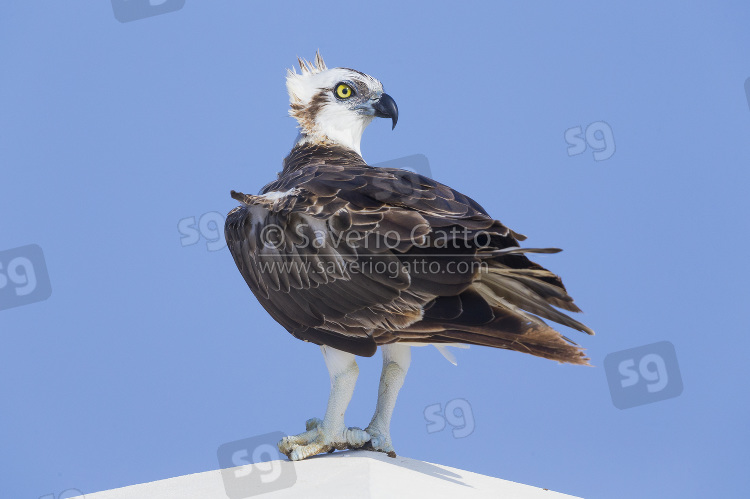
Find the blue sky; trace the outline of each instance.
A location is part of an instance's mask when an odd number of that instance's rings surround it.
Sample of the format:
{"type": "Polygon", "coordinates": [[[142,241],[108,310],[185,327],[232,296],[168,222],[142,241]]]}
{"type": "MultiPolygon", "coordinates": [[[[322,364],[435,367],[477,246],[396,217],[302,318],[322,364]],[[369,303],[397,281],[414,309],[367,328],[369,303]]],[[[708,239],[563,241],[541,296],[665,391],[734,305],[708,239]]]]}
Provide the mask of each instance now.
{"type": "MultiPolygon", "coordinates": [[[[746,2],[605,5],[600,2],[464,2],[187,2],[176,11],[121,24],[109,2],[45,2],[30,0],[0,6],[0,285],[0,299],[15,300],[25,275],[23,255],[40,271],[38,254],[24,247],[36,244],[42,251],[52,295],[0,310],[0,498],[55,496],[74,488],[85,493],[218,468],[217,449],[224,444],[272,432],[299,433],[307,418],[324,415],[329,379],[319,348],[293,339],[263,311],[243,282],[226,248],[210,250],[212,214],[195,244],[185,244],[179,221],[234,208],[229,189],[254,192],[275,177],[295,135],[284,85],[285,68],[320,49],[329,66],[355,67],[380,79],[401,110],[397,128],[380,119],[365,132],[361,151],[371,164],[421,153],[428,159],[431,176],[477,199],[492,215],[529,237],[525,245],[563,247],[565,252],[535,259],[562,276],[597,336],[565,331],[586,348],[596,368],[567,366],[521,354],[477,347],[457,352],[457,368],[432,348],[414,349],[412,365],[395,411],[391,432],[398,454],[586,497],[737,497],[748,488],[750,402],[743,368],[750,343],[746,319],[750,141],[749,77],[750,9],[746,2]],[[640,384],[642,405],[619,410],[612,402],[604,359],[633,357],[638,383],[666,373],[624,351],[663,342],[673,345],[676,362],[667,357],[670,382],[678,375],[684,388],[661,400],[640,384]],[[435,429],[424,416],[459,406],[474,432],[435,429]]],[[[366,426],[374,408],[380,365],[379,356],[360,360],[360,379],[346,418],[349,425],[366,426]]]]}

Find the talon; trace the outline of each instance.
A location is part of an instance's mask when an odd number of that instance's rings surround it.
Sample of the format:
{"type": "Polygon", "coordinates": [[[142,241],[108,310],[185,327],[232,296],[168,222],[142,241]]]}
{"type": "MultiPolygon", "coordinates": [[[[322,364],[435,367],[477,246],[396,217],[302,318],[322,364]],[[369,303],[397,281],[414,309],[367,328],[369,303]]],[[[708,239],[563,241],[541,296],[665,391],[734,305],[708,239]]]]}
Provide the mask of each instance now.
{"type": "Polygon", "coordinates": [[[395,451],[392,445],[389,432],[382,432],[376,428],[368,427],[365,431],[370,435],[370,439],[364,449],[386,453],[390,457],[396,457],[395,451]]]}
{"type": "Polygon", "coordinates": [[[371,438],[369,433],[359,428],[354,427],[331,430],[326,428],[324,422],[317,418],[312,418],[306,421],[306,432],[297,435],[293,435],[282,438],[277,445],[280,452],[284,454],[292,461],[302,460],[317,454],[334,452],[335,450],[354,449],[360,448],[371,438]]]}

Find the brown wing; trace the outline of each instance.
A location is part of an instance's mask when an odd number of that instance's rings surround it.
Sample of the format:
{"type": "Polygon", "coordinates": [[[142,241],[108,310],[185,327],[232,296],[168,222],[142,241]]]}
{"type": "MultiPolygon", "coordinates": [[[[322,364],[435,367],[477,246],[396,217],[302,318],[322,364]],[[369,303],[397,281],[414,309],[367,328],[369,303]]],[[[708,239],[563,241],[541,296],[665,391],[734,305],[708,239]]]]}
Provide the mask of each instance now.
{"type": "Polygon", "coordinates": [[[461,342],[516,350],[565,362],[586,363],[579,348],[544,323],[542,317],[589,333],[593,332],[553,307],[579,312],[558,277],[527,259],[523,252],[553,252],[558,250],[519,249],[517,240],[523,238],[492,218],[473,200],[431,179],[402,170],[370,168],[353,152],[337,148],[298,147],[290,155],[279,180],[263,188],[265,195],[251,196],[232,192],[243,205],[229,213],[225,228],[227,243],[243,278],[267,311],[295,337],[365,356],[373,355],[378,344],[400,341],[421,342],[461,342]]]}

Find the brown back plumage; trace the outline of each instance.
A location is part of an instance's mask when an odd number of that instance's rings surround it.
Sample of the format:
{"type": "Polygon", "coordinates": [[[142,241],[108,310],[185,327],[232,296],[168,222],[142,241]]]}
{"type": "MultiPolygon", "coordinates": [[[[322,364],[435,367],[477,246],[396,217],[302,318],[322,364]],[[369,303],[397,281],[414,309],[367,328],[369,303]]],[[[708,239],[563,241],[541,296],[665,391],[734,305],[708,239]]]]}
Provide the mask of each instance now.
{"type": "Polygon", "coordinates": [[[488,215],[474,200],[426,177],[403,170],[369,167],[356,152],[329,144],[297,145],[286,159],[278,180],[266,186],[258,196],[231,192],[243,204],[230,212],[225,225],[226,240],[240,272],[264,308],[295,337],[364,356],[374,355],[377,345],[395,342],[440,343],[458,342],[514,350],[562,362],[586,365],[587,359],[579,347],[543,322],[544,318],[593,335],[589,328],[558,310],[580,312],[558,277],[527,258],[526,253],[553,253],[556,249],[518,248],[518,241],[525,239],[488,215]]]}

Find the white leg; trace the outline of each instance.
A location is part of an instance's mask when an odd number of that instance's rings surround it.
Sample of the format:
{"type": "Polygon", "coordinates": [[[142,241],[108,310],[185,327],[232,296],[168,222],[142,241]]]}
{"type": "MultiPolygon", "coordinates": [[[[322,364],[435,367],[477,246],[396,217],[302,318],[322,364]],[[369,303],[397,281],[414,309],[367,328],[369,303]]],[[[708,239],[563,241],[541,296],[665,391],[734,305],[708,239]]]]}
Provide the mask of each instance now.
{"type": "Polygon", "coordinates": [[[304,459],[310,456],[325,452],[331,452],[335,449],[360,448],[371,438],[369,434],[358,428],[346,428],[344,424],[344,415],[352,396],[359,371],[354,355],[325,346],[321,346],[329,373],[331,382],[331,390],[324,420],[313,418],[306,422],[306,432],[298,435],[285,437],[278,444],[279,450],[294,461],[304,459]]]}
{"type": "Polygon", "coordinates": [[[410,365],[411,355],[409,346],[394,343],[382,346],[383,366],[378,393],[376,411],[369,425],[365,431],[371,435],[370,445],[373,449],[388,453],[392,457],[396,456],[390,436],[390,423],[398,394],[404,382],[405,377],[410,365]]]}

